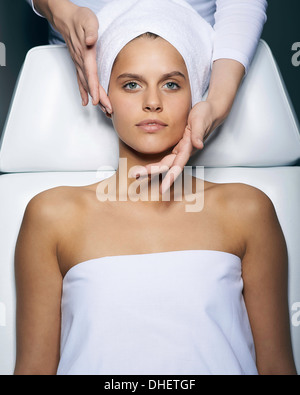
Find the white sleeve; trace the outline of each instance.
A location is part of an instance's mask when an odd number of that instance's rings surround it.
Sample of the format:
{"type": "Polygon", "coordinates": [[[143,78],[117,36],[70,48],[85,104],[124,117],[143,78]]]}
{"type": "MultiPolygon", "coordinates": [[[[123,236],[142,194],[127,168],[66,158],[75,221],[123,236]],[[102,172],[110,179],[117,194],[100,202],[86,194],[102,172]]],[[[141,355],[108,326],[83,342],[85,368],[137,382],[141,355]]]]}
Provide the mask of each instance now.
{"type": "Polygon", "coordinates": [[[42,15],[38,13],[34,6],[33,0],[26,0],[31,6],[35,13],[39,16],[44,18],[42,15]]]}
{"type": "Polygon", "coordinates": [[[237,60],[244,65],[247,74],[250,65],[256,51],[259,40],[265,23],[267,19],[266,11],[268,4],[266,0],[216,0],[216,8],[214,29],[216,33],[214,46],[213,61],[219,59],[224,58],[237,60]]]}

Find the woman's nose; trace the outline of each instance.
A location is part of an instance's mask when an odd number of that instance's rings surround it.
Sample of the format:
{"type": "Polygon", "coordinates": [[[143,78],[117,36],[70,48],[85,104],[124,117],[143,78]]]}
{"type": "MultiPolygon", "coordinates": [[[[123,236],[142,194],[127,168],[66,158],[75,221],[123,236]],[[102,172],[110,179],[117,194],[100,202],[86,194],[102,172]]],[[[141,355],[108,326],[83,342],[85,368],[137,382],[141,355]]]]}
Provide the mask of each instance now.
{"type": "Polygon", "coordinates": [[[159,92],[153,89],[154,90],[149,90],[145,95],[144,101],[144,105],[143,106],[145,111],[153,112],[162,111],[163,107],[161,98],[160,97],[159,92]]]}

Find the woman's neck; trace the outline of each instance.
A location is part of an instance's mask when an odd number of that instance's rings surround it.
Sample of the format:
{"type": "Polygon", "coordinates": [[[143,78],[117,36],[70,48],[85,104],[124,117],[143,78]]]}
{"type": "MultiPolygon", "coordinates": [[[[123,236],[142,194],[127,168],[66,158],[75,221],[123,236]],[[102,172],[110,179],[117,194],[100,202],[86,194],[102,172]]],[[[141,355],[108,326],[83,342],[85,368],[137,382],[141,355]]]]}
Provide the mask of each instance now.
{"type": "MultiPolygon", "coordinates": [[[[126,145],[119,139],[119,166],[115,175],[116,177],[117,196],[121,196],[125,197],[127,192],[127,198],[129,199],[137,192],[147,200],[151,197],[151,188],[158,193],[160,202],[163,199],[159,189],[161,185],[162,176],[142,176],[139,178],[132,177],[132,172],[138,168],[143,170],[147,165],[160,162],[165,156],[172,153],[172,148],[164,152],[156,154],[145,154],[137,152],[126,145]]],[[[170,195],[170,200],[173,200],[174,194],[173,185],[167,193],[167,195],[170,195]]]]}
{"type": "Polygon", "coordinates": [[[160,191],[162,176],[158,175],[154,176],[142,176],[137,179],[129,174],[135,166],[144,167],[151,164],[160,162],[166,155],[171,154],[172,150],[154,155],[141,154],[124,145],[121,141],[119,144],[119,166],[117,172],[111,177],[101,182],[97,188],[97,196],[100,201],[114,201],[125,202],[123,201],[139,202],[139,208],[141,204],[149,209],[161,212],[167,208],[176,207],[183,207],[180,202],[184,202],[184,209],[188,212],[198,212],[203,209],[204,201],[204,175],[193,177],[190,171],[191,168],[184,168],[184,170],[168,190],[162,195],[160,191]],[[179,202],[179,206],[175,203],[179,202]]]}

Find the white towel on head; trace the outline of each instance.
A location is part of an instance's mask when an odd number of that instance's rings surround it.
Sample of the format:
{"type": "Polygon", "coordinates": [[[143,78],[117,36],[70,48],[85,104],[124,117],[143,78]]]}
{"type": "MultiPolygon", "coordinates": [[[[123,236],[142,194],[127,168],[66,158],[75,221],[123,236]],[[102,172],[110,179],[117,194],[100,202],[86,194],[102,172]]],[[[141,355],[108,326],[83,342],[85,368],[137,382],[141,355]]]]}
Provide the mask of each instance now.
{"type": "Polygon", "coordinates": [[[175,47],[184,59],[188,71],[192,95],[192,106],[201,101],[209,83],[213,50],[214,30],[185,0],[113,0],[101,9],[97,16],[99,20],[99,38],[97,48],[97,57],[99,78],[101,86],[108,92],[110,77],[114,60],[125,45],[135,38],[144,33],[149,32],[157,34],[175,47]]]}

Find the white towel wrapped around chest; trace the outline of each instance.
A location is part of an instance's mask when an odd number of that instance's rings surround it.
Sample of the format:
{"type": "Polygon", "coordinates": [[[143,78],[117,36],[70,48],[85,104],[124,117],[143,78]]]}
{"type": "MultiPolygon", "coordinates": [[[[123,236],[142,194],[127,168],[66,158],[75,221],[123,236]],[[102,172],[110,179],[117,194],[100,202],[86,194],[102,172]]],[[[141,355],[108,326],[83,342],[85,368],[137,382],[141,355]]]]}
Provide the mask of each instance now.
{"type": "Polygon", "coordinates": [[[114,61],[119,53],[129,42],[143,33],[150,32],[158,35],[174,46],[184,59],[188,71],[192,95],[192,106],[201,101],[209,83],[213,50],[214,30],[185,0],[111,0],[98,14],[99,26],[99,38],[97,48],[97,58],[100,83],[107,93],[108,91],[110,77],[114,61]]]}

